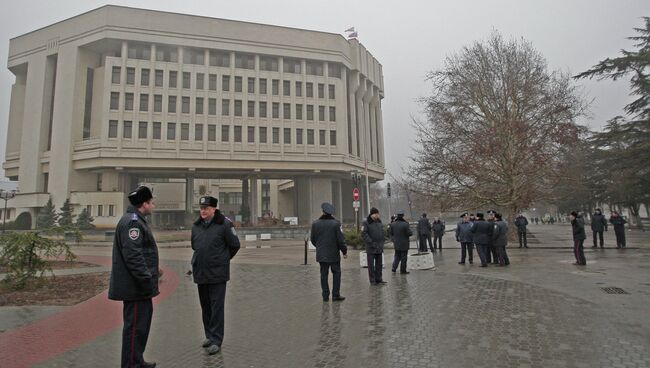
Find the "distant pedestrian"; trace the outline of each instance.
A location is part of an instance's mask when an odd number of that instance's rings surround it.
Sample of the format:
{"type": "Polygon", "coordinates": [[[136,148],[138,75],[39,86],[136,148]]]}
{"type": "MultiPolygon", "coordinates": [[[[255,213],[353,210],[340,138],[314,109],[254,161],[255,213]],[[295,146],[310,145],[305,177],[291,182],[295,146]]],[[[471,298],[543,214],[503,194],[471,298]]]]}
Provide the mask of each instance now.
{"type": "Polygon", "coordinates": [[[386,284],[382,277],[382,270],[383,266],[382,255],[384,251],[384,228],[380,218],[379,210],[373,207],[370,211],[370,213],[362,226],[362,237],[365,245],[367,256],[367,260],[369,279],[370,283],[378,285],[386,284]]]}
{"type": "Polygon", "coordinates": [[[572,227],[574,246],[574,253],[576,260],[575,265],[586,265],[586,259],[584,253],[584,241],[586,237],[583,218],[576,211],[572,211],[570,217],[572,227]]]}
{"type": "MultiPolygon", "coordinates": [[[[489,263],[497,264],[498,262],[498,257],[495,244],[494,245],[494,240],[493,238],[488,247],[488,252],[486,255],[488,264],[489,263]]],[[[496,219],[496,211],[494,210],[488,210],[487,212],[488,216],[487,221],[493,225],[495,225],[496,219]]]]}
{"type": "Polygon", "coordinates": [[[518,237],[519,241],[519,248],[523,247],[528,248],[527,243],[527,229],[528,221],[526,217],[521,213],[519,213],[515,220],[515,225],[517,228],[518,237]]]}
{"type": "Polygon", "coordinates": [[[395,220],[390,225],[389,232],[393,241],[395,251],[394,260],[392,266],[392,272],[396,272],[399,265],[401,274],[408,274],[407,267],[408,257],[408,253],[410,245],[410,238],[413,234],[408,223],[404,218],[404,211],[398,211],[395,220]]]}
{"type": "Polygon", "coordinates": [[[535,224],[538,225],[539,223],[539,218],[537,217],[535,217],[535,224]]]}
{"type": "Polygon", "coordinates": [[[319,219],[313,222],[311,227],[310,238],[311,242],[316,248],[316,259],[320,266],[322,297],[325,302],[329,301],[330,291],[328,279],[330,269],[333,275],[332,296],[332,301],[342,301],[346,298],[340,295],[341,274],[340,253],[347,259],[347,249],[341,227],[341,223],[334,218],[335,210],[333,205],[329,203],[322,203],[321,207],[322,213],[319,219]]]}
{"type": "Polygon", "coordinates": [[[495,216],[496,220],[496,224],[495,231],[497,232],[494,237],[495,238],[494,242],[497,253],[498,262],[500,266],[507,266],[510,264],[506,249],[508,240],[508,228],[507,224],[503,219],[501,214],[497,213],[495,216]]]}
{"type": "Polygon", "coordinates": [[[417,228],[418,239],[419,245],[419,252],[427,252],[427,241],[431,252],[436,251],[432,244],[431,238],[431,234],[432,228],[426,213],[423,213],[421,217],[418,221],[417,228]]]}
{"type": "Polygon", "coordinates": [[[435,252],[436,246],[441,252],[442,250],[442,239],[445,233],[445,222],[441,221],[439,217],[435,217],[434,221],[432,224],[432,229],[434,237],[433,248],[435,252]]]}
{"type": "Polygon", "coordinates": [[[191,234],[191,247],[194,253],[191,260],[193,280],[197,285],[202,316],[205,339],[202,344],[208,354],[212,355],[220,352],[224,337],[225,315],[225,300],[227,283],[230,279],[230,262],[240,249],[240,242],[232,222],[228,219],[217,209],[218,203],[217,197],[205,196],[199,199],[199,217],[193,224],[191,234]]]}
{"type": "Polygon", "coordinates": [[[608,228],[607,222],[600,208],[597,208],[592,216],[591,227],[593,234],[593,244],[592,248],[597,248],[598,244],[597,243],[597,236],[600,241],[600,247],[604,249],[604,231],[607,232],[608,228]]]}
{"type": "Polygon", "coordinates": [[[627,222],[617,211],[613,211],[609,221],[613,225],[616,238],[617,248],[620,249],[626,247],[625,226],[627,222]]]}
{"type": "Polygon", "coordinates": [[[471,231],[473,224],[470,220],[470,218],[466,212],[460,216],[461,218],[457,225],[456,230],[456,241],[460,242],[461,248],[461,260],[458,264],[465,264],[466,258],[468,259],[470,264],[473,264],[473,235],[471,231]]]}
{"type": "Polygon", "coordinates": [[[146,346],[151,326],[153,310],[152,298],[159,295],[159,263],[158,248],[146,216],[151,215],[155,207],[151,190],[147,186],[142,186],[128,194],[128,199],[131,204],[116,226],[112,252],[112,265],[108,295],[108,299],[123,301],[123,321],[121,359],[121,367],[126,368],[142,367],[151,368],[156,366],[156,362],[146,362],[143,356],[146,346]]]}

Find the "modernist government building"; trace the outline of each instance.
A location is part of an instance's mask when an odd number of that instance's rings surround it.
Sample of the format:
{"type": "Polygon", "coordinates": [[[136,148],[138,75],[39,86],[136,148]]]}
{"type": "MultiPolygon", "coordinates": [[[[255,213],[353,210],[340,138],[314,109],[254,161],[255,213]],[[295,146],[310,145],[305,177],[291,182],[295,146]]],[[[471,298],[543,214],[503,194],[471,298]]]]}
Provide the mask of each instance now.
{"type": "Polygon", "coordinates": [[[187,220],[187,215],[197,210],[197,197],[207,194],[220,198],[220,208],[228,215],[237,217],[248,211],[253,223],[269,217],[298,217],[300,223],[309,223],[320,214],[320,202],[329,201],[337,206],[339,219],[353,220],[351,172],[364,172],[366,159],[370,183],[382,179],[385,174],[381,101],[384,94],[382,66],[357,40],[331,33],[116,6],[105,6],[11,39],[7,67],[15,75],[8,118],[5,175],[18,183],[18,195],[9,202],[8,221],[27,211],[34,219],[51,196],[58,209],[68,197],[78,215],[84,207],[90,211],[98,227],[113,227],[126,208],[126,193],[140,183],[153,186],[157,204],[154,225],[178,225],[187,220]]]}

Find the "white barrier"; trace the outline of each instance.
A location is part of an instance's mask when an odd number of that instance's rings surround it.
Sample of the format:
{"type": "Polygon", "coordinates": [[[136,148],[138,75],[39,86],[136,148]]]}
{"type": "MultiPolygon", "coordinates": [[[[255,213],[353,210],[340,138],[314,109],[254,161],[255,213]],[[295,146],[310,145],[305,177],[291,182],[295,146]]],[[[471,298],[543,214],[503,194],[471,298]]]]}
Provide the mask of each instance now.
{"type": "MultiPolygon", "coordinates": [[[[368,267],[367,262],[367,253],[364,251],[363,251],[359,253],[360,261],[360,267],[365,268],[367,268],[368,267]]],[[[386,268],[386,264],[385,260],[384,253],[382,253],[382,263],[383,267],[381,268],[386,268]]]]}
{"type": "Polygon", "coordinates": [[[249,242],[252,241],[256,241],[257,239],[257,235],[253,234],[249,235],[245,235],[245,241],[249,242]]]}
{"type": "Polygon", "coordinates": [[[271,234],[269,233],[262,233],[264,234],[260,234],[260,240],[271,240],[271,234]]]}
{"type": "Polygon", "coordinates": [[[408,258],[407,267],[410,270],[424,270],[431,269],[435,267],[433,256],[433,253],[426,252],[428,253],[417,253],[409,254],[408,258]]]}

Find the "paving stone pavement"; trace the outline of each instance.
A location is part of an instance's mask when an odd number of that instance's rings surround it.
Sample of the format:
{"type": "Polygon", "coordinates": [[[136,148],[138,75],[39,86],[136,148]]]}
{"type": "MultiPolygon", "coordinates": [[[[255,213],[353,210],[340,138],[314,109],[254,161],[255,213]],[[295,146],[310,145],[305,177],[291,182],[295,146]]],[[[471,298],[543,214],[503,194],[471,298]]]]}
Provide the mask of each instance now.
{"type": "MultiPolygon", "coordinates": [[[[538,285],[497,277],[503,269],[460,268],[451,265],[456,252],[446,257],[437,254],[437,271],[415,271],[408,275],[385,273],[386,286],[368,285],[366,270],[355,267],[354,253],[344,268],[342,294],[348,298],[343,302],[321,302],[318,265],[232,264],[232,280],[228,286],[226,312],[226,334],[222,353],[209,357],[200,346],[202,339],[198,293],[189,276],[183,276],[189,267],[186,261],[168,259],[163,261],[183,277],[175,293],[155,308],[152,329],[145,357],[158,362],[161,367],[455,367],[650,367],[650,334],[624,317],[625,311],[613,311],[606,305],[538,285]]],[[[121,331],[117,330],[46,362],[42,367],[118,367],[121,331]]],[[[525,259],[511,251],[513,261],[525,259]]]]}

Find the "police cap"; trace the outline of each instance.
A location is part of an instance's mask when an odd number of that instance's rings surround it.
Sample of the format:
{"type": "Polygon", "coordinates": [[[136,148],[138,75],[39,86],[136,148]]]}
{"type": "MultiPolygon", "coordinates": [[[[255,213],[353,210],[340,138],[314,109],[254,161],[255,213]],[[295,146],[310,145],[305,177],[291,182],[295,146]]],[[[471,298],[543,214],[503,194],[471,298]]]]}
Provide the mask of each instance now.
{"type": "Polygon", "coordinates": [[[216,208],[218,203],[218,199],[214,197],[210,196],[204,196],[200,198],[199,203],[200,206],[205,206],[214,207],[216,208]]]}

